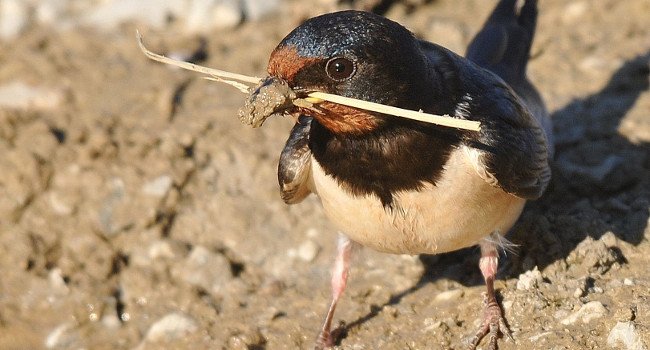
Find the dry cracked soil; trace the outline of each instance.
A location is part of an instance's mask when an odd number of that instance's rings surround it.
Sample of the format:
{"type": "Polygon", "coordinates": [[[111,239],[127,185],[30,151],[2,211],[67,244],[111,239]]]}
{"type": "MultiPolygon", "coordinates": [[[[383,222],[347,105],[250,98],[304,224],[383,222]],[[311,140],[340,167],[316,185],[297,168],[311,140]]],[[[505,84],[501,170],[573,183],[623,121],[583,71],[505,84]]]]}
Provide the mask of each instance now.
{"type": "MultiPolygon", "coordinates": [[[[307,2],[285,1],[279,14],[204,35],[183,34],[172,23],[163,30],[150,30],[133,22],[107,32],[79,26],[57,31],[36,25],[14,40],[0,42],[0,324],[0,349],[310,349],[329,300],[329,274],[337,235],[313,196],[297,206],[286,206],[280,198],[275,173],[279,155],[293,120],[272,117],[260,130],[241,125],[236,116],[245,96],[233,89],[148,60],[138,50],[134,34],[137,26],[153,50],[210,66],[252,75],[263,75],[269,53],[285,34],[320,8],[307,2]]],[[[529,75],[543,95],[554,118],[557,147],[551,186],[541,199],[530,203],[508,238],[517,246],[502,259],[497,286],[516,342],[500,341],[501,349],[648,349],[650,345],[650,100],[649,83],[650,35],[649,0],[540,0],[540,15],[529,75]]],[[[481,312],[483,285],[477,266],[477,248],[436,256],[394,256],[363,250],[356,256],[350,282],[336,315],[340,349],[459,349],[475,329],[481,312]]],[[[483,0],[442,0],[417,2],[382,2],[375,6],[419,35],[461,53],[495,3],[483,0]]]]}

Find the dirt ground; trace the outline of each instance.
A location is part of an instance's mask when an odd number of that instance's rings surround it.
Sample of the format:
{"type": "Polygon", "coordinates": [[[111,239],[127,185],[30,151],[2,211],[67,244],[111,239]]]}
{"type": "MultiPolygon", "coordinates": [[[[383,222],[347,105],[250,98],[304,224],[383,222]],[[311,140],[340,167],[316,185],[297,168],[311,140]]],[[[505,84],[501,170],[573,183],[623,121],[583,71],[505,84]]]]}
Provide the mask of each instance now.
{"type": "MultiPolygon", "coordinates": [[[[264,75],[268,54],[286,33],[320,8],[297,1],[285,3],[280,15],[205,36],[179,34],[172,22],[166,30],[154,31],[133,23],[107,33],[80,27],[57,31],[41,27],[32,28],[15,40],[0,43],[0,87],[20,82],[39,91],[28,102],[5,101],[0,116],[0,349],[310,349],[329,300],[329,274],[337,233],[324,216],[316,197],[289,208],[280,198],[276,180],[276,165],[292,120],[271,118],[260,130],[242,126],[235,115],[245,98],[238,91],[147,60],[137,49],[134,31],[141,28],[149,48],[172,56],[196,59],[201,64],[253,75],[264,75]]],[[[650,96],[649,87],[650,33],[648,0],[540,0],[540,19],[529,74],[543,95],[554,118],[557,146],[551,186],[541,200],[529,203],[509,237],[518,247],[502,259],[497,286],[516,342],[500,341],[501,349],[650,349],[650,96]]],[[[356,256],[349,287],[336,314],[342,349],[459,349],[476,328],[484,289],[478,268],[477,248],[438,256],[393,256],[362,250],[356,256]]],[[[405,25],[419,35],[461,53],[492,7],[494,0],[439,0],[418,4],[401,2],[388,7],[386,15],[405,25]]]]}

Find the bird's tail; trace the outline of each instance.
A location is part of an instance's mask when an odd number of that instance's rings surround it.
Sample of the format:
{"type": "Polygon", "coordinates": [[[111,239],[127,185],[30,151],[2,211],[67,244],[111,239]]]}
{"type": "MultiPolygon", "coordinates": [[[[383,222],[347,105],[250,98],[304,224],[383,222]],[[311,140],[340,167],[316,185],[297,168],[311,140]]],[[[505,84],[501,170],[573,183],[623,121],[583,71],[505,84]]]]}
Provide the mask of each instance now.
{"type": "Polygon", "coordinates": [[[467,50],[466,57],[480,66],[496,74],[512,87],[517,94],[521,97],[530,111],[545,130],[550,156],[554,151],[552,128],[552,123],[539,93],[526,77],[526,71],[536,27],[537,17],[537,0],[525,0],[523,5],[517,12],[517,0],[500,0],[481,30],[470,43],[467,50]]]}
{"type": "Polygon", "coordinates": [[[480,66],[493,72],[512,85],[525,78],[526,68],[530,55],[530,51],[535,32],[537,17],[537,0],[526,0],[521,9],[517,12],[517,0],[501,0],[495,8],[482,29],[474,38],[468,46],[466,57],[480,66]]]}

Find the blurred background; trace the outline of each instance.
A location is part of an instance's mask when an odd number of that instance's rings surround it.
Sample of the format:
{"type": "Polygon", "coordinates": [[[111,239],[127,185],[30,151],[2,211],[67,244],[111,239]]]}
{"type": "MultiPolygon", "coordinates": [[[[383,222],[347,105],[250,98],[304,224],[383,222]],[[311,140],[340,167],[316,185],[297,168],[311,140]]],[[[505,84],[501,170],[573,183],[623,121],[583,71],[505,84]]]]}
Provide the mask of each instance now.
{"type": "MultiPolygon", "coordinates": [[[[134,31],[139,28],[149,49],[178,59],[250,75],[264,76],[269,53],[288,32],[313,15],[348,8],[374,11],[401,23],[418,35],[461,54],[497,1],[479,0],[368,0],[364,1],[232,0],[0,0],[0,333],[0,349],[311,349],[329,300],[329,274],[337,232],[324,216],[316,197],[290,208],[280,200],[276,177],[277,160],[293,120],[271,119],[259,130],[240,125],[235,113],[246,97],[234,89],[146,59],[138,49],[134,31]]],[[[649,0],[542,0],[529,74],[553,114],[557,144],[552,183],[543,199],[530,203],[509,237],[518,247],[502,259],[498,285],[517,344],[502,342],[502,349],[648,349],[650,345],[650,225],[650,96],[648,85],[650,51],[649,0]]],[[[391,256],[363,250],[356,257],[349,286],[337,312],[341,349],[457,349],[474,333],[481,310],[482,281],[477,266],[477,248],[438,256],[391,256]]]]}

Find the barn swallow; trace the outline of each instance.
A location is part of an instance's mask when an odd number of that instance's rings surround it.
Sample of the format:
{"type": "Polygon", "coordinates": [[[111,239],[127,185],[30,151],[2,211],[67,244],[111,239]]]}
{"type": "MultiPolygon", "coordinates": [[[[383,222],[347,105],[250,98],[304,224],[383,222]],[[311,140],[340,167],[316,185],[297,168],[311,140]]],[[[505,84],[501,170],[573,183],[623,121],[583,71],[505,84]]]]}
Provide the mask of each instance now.
{"type": "MultiPolygon", "coordinates": [[[[552,154],[550,121],[540,95],[526,77],[526,68],[536,25],[537,9],[535,0],[527,0],[519,10],[515,0],[501,0],[470,45],[464,58],[438,45],[421,40],[400,24],[369,12],[343,11],[311,18],[289,33],[272,52],[268,66],[269,76],[261,87],[283,86],[298,97],[304,97],[310,92],[319,91],[414,110],[481,122],[481,130],[477,132],[444,127],[368,111],[324,101],[310,105],[292,105],[280,101],[272,110],[299,116],[280,156],[278,175],[282,198],[288,204],[298,203],[312,192],[319,197],[326,214],[341,231],[332,278],[332,300],[316,342],[316,350],[331,346],[335,343],[330,331],[335,308],[346,285],[353,246],[359,245],[394,254],[436,254],[478,245],[481,252],[479,264],[487,289],[482,325],[468,343],[473,350],[487,334],[490,349],[496,349],[499,335],[511,336],[495,296],[494,283],[498,262],[498,248],[506,242],[503,237],[519,217],[526,201],[542,196],[550,178],[549,160],[552,154]]],[[[250,96],[253,103],[260,94],[259,89],[250,96]]]]}

